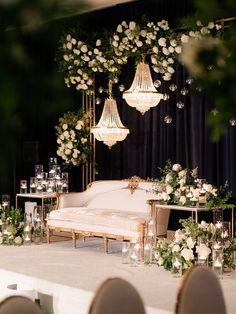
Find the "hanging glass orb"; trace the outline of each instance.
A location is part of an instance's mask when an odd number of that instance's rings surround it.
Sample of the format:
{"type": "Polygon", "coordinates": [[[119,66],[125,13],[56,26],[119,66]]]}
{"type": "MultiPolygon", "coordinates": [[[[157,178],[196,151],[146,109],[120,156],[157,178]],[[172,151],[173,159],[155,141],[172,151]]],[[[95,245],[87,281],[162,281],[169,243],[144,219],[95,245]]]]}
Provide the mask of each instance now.
{"type": "Polygon", "coordinates": [[[165,115],[164,121],[166,124],[170,124],[172,121],[172,117],[168,115],[166,117],[165,115]]]}
{"type": "Polygon", "coordinates": [[[161,86],[161,81],[159,80],[155,80],[153,83],[153,85],[157,88],[161,86]]]}
{"type": "Polygon", "coordinates": [[[95,100],[95,104],[97,105],[101,104],[101,98],[97,97],[95,100]]]}
{"type": "Polygon", "coordinates": [[[198,92],[202,92],[202,87],[201,86],[197,86],[196,89],[198,92]]]}
{"type": "Polygon", "coordinates": [[[210,65],[206,68],[210,71],[212,71],[214,69],[214,65],[210,65]]]}
{"type": "Polygon", "coordinates": [[[177,87],[177,85],[175,84],[171,84],[169,87],[170,91],[174,91],[172,92],[176,91],[177,87]]]}
{"type": "Polygon", "coordinates": [[[186,96],[188,93],[188,89],[186,88],[182,88],[184,89],[180,89],[182,90],[180,91],[182,95],[186,96]]]}
{"type": "Polygon", "coordinates": [[[184,108],[184,102],[182,101],[178,101],[176,105],[178,109],[180,109],[184,108]]]}
{"type": "Polygon", "coordinates": [[[189,77],[189,78],[186,79],[186,83],[190,85],[191,84],[193,83],[193,79],[189,77]]]}
{"type": "Polygon", "coordinates": [[[163,96],[163,100],[166,101],[171,97],[166,93],[164,93],[163,96]]]}
{"type": "Polygon", "coordinates": [[[234,117],[230,119],[229,122],[231,126],[236,126],[236,118],[234,117]]]}
{"type": "Polygon", "coordinates": [[[118,86],[120,87],[118,87],[121,92],[123,92],[125,90],[125,86],[122,84],[120,85],[118,86]]]}
{"type": "Polygon", "coordinates": [[[102,86],[101,85],[98,89],[99,94],[100,93],[103,93],[104,90],[102,86]]]}
{"type": "Polygon", "coordinates": [[[216,116],[219,112],[215,107],[213,110],[211,110],[212,115],[216,116]]]}

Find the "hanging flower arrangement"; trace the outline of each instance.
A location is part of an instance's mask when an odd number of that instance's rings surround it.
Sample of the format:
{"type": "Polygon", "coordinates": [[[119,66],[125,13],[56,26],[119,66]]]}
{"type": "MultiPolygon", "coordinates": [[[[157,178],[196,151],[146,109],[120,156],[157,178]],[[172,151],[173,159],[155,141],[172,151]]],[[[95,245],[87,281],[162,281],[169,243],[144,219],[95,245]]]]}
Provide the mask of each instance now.
{"type": "Polygon", "coordinates": [[[84,113],[81,109],[77,112],[68,112],[63,115],[63,117],[59,118],[59,125],[55,126],[58,146],[57,155],[63,159],[66,166],[76,166],[83,165],[87,164],[90,158],[90,133],[89,122],[91,117],[91,113],[84,113]]]}
{"type": "MultiPolygon", "coordinates": [[[[167,81],[171,80],[172,76],[175,71],[175,64],[180,58],[182,51],[182,45],[188,43],[190,39],[203,38],[213,36],[220,30],[221,26],[212,22],[205,26],[199,21],[194,26],[192,30],[187,30],[183,32],[170,30],[168,21],[164,20],[155,23],[144,18],[140,24],[133,21],[128,22],[123,21],[117,26],[115,32],[105,32],[100,34],[100,36],[92,34],[84,34],[84,38],[90,39],[86,42],[79,37],[83,37],[82,32],[72,32],[67,34],[62,40],[60,65],[61,69],[65,74],[65,82],[68,87],[74,86],[78,91],[82,91],[88,93],[93,90],[94,79],[94,75],[98,73],[107,73],[109,79],[115,84],[118,80],[118,75],[121,73],[122,65],[126,64],[131,57],[138,63],[142,62],[145,57],[150,61],[153,71],[159,73],[162,79],[167,81]]],[[[181,62],[185,63],[187,59],[183,58],[181,62]]]]}

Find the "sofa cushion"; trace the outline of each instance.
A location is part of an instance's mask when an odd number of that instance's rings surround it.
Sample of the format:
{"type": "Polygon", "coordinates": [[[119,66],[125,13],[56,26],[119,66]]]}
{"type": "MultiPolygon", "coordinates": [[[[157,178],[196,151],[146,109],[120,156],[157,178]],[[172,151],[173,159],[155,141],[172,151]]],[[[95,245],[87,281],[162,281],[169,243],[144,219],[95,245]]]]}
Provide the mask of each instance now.
{"type": "Polygon", "coordinates": [[[93,226],[99,225],[100,226],[109,227],[126,230],[133,231],[138,231],[140,224],[145,223],[147,215],[146,213],[135,212],[131,211],[120,211],[112,209],[102,208],[91,208],[79,207],[77,208],[74,207],[70,208],[65,208],[53,211],[50,214],[48,222],[50,226],[50,220],[71,221],[75,223],[90,225],[93,231],[93,226]]]}

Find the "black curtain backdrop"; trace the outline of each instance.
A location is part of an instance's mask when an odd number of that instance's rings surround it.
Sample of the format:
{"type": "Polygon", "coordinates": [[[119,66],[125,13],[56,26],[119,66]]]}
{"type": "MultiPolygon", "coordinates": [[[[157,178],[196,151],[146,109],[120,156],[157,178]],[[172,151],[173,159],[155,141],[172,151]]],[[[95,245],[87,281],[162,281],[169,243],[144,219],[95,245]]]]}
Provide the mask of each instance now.
{"type": "MultiPolygon", "coordinates": [[[[214,95],[198,96],[195,91],[190,91],[188,95],[183,96],[180,91],[183,87],[191,88],[186,82],[188,75],[181,66],[177,66],[175,75],[171,82],[162,82],[159,92],[168,93],[170,97],[167,101],[161,101],[158,106],[150,110],[142,116],[139,112],[127,105],[118,89],[118,85],[122,83],[128,89],[133,79],[135,71],[133,61],[123,68],[120,81],[114,88],[114,94],[117,100],[118,108],[123,124],[131,130],[125,141],[116,144],[110,150],[100,142],[96,142],[97,180],[112,179],[122,179],[137,175],[143,178],[159,178],[159,167],[163,168],[168,158],[174,163],[179,163],[188,168],[198,167],[199,177],[204,178],[209,182],[218,186],[223,184],[225,180],[229,180],[229,189],[233,191],[233,197],[236,198],[235,162],[236,158],[236,127],[228,127],[228,131],[217,144],[210,141],[210,130],[206,125],[207,112],[214,107],[214,95]],[[178,87],[177,92],[171,92],[168,86],[174,82],[178,87]],[[176,104],[181,99],[185,105],[184,109],[177,109],[176,104]],[[172,123],[166,124],[163,119],[168,115],[172,117],[172,123]]],[[[19,181],[24,178],[28,178],[34,174],[34,164],[43,163],[47,171],[49,157],[56,156],[56,140],[54,127],[57,123],[59,117],[66,111],[78,109],[81,105],[81,96],[75,91],[66,87],[63,82],[63,74],[59,73],[55,59],[59,44],[60,36],[79,24],[86,30],[97,31],[108,28],[114,30],[120,21],[140,20],[143,15],[153,21],[168,20],[172,29],[178,27],[181,18],[195,11],[190,0],[141,0],[118,5],[110,8],[52,22],[44,27],[40,32],[25,36],[23,40],[26,48],[31,56],[34,66],[28,66],[23,72],[17,73],[19,81],[20,99],[11,121],[15,126],[13,137],[15,146],[13,152],[9,154],[7,168],[11,169],[5,182],[0,182],[0,194],[11,193],[13,198],[19,187],[19,181]]],[[[75,191],[80,189],[81,170],[75,167],[69,170],[70,180],[70,190],[75,191]]],[[[97,79],[96,92],[100,85],[106,88],[106,81],[102,77],[97,79]]],[[[104,105],[96,105],[97,123],[104,105]]],[[[153,80],[160,79],[157,74],[152,73],[153,80]]],[[[105,97],[97,93],[99,97],[105,97]]]]}

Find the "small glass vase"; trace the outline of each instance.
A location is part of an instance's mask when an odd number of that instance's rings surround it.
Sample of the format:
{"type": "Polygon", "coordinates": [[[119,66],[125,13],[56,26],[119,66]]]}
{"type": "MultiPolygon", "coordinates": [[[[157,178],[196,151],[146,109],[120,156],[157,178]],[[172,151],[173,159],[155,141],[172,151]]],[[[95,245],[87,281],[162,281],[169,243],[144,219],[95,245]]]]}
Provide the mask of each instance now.
{"type": "Polygon", "coordinates": [[[181,277],[182,275],[183,270],[182,267],[182,263],[181,256],[179,255],[174,255],[172,259],[172,269],[171,271],[174,277],[181,277]]]}

